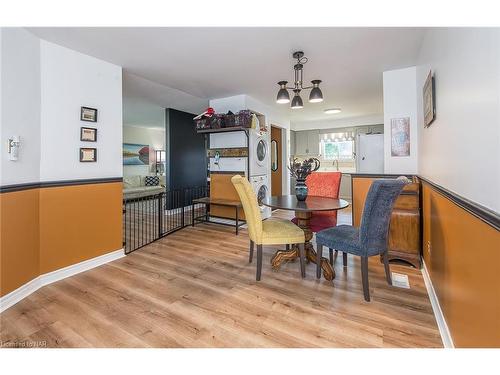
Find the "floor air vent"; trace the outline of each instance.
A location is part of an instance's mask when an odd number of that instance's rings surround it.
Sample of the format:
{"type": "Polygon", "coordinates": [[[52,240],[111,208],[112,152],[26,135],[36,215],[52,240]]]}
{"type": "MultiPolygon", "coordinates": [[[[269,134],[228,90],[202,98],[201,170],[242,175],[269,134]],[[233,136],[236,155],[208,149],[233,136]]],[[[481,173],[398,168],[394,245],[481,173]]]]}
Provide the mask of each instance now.
{"type": "Polygon", "coordinates": [[[409,275],[392,272],[392,285],[396,287],[410,289],[410,288],[408,276],[409,275]]]}

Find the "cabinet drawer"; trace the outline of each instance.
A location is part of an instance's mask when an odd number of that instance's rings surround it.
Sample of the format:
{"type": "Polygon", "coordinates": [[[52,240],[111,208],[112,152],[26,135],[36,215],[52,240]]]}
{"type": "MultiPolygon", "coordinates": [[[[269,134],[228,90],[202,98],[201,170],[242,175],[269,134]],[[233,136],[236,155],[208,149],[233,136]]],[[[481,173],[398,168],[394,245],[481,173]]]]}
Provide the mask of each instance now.
{"type": "Polygon", "coordinates": [[[419,208],[419,196],[415,194],[401,194],[396,201],[394,207],[395,211],[396,209],[405,210],[415,210],[419,208]]]}

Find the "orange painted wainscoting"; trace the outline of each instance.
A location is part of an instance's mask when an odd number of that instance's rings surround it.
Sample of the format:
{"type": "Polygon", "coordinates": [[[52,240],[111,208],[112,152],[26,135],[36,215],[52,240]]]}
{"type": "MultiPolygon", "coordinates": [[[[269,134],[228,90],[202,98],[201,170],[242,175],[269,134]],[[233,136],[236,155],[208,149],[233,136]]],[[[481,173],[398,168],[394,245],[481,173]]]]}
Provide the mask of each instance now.
{"type": "Polygon", "coordinates": [[[427,269],[453,340],[455,347],[500,347],[500,231],[477,217],[448,198],[424,180],[423,186],[423,255],[427,269]]]}
{"type": "Polygon", "coordinates": [[[107,182],[76,185],[75,184],[53,187],[44,187],[0,194],[1,246],[1,275],[0,296],[4,296],[36,277],[122,248],[122,182],[107,182]]]}
{"type": "Polygon", "coordinates": [[[0,194],[0,297],[5,295],[25,284],[39,275],[39,189],[24,190],[0,194]]]}

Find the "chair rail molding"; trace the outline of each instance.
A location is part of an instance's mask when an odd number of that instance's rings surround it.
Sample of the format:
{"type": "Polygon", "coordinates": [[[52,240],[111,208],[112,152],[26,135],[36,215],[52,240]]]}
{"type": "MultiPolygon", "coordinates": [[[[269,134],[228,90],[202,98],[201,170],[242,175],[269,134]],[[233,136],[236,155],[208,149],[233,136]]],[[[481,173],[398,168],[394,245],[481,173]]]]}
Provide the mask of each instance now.
{"type": "Polygon", "coordinates": [[[121,258],[125,256],[123,249],[119,249],[109,253],[74,264],[36,277],[15,290],[0,298],[0,313],[12,306],[44,286],[77,274],[97,267],[121,258]]]}

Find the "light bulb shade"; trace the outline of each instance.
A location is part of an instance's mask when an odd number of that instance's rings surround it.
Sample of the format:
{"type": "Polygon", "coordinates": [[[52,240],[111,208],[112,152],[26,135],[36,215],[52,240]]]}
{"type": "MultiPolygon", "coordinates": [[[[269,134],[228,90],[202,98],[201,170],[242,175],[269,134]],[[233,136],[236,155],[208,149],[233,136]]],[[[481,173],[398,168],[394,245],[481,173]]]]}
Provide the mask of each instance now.
{"type": "Polygon", "coordinates": [[[156,163],[161,163],[165,162],[166,158],[166,152],[163,150],[155,150],[155,155],[156,163]]]}
{"type": "Polygon", "coordinates": [[[318,102],[322,102],[323,100],[323,96],[322,92],[320,88],[316,86],[312,88],[309,97],[309,102],[315,103],[318,102]]]}
{"type": "Polygon", "coordinates": [[[291,108],[294,109],[298,109],[303,108],[303,103],[302,99],[299,94],[300,93],[296,92],[292,100],[291,104],[291,108]]]}
{"type": "Polygon", "coordinates": [[[284,103],[288,103],[290,102],[290,98],[288,90],[285,88],[281,88],[278,93],[277,96],[276,102],[281,104],[284,103]]]}

